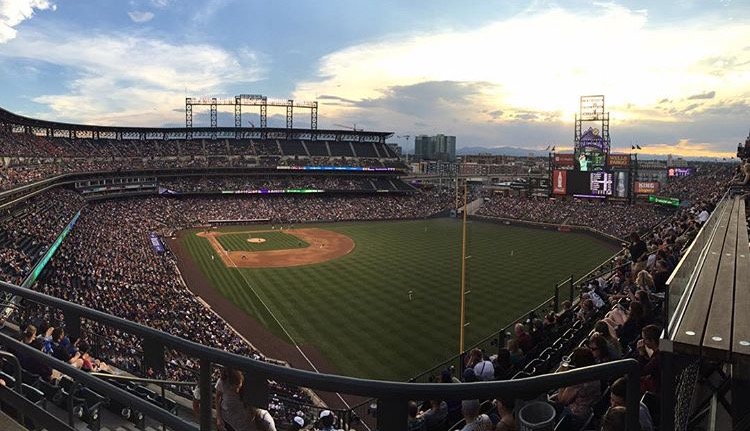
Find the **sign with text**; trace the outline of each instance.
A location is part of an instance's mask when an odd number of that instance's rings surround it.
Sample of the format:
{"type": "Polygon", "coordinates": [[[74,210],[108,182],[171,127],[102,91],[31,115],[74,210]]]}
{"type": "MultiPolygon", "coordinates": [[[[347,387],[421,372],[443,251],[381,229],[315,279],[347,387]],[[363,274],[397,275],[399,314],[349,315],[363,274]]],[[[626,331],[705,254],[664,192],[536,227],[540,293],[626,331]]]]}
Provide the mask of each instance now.
{"type": "Polygon", "coordinates": [[[609,154],[607,164],[611,168],[625,168],[629,167],[630,163],[630,154],[609,154]]]}
{"type": "Polygon", "coordinates": [[[572,170],[575,168],[575,161],[574,154],[554,154],[554,165],[557,169],[572,170]]]}
{"type": "Polygon", "coordinates": [[[680,201],[678,198],[666,197],[661,197],[652,195],[648,195],[648,202],[678,207],[680,205],[680,201]]]}
{"type": "Polygon", "coordinates": [[[635,194],[651,194],[656,193],[659,189],[659,182],[644,182],[635,182],[635,194]]]}

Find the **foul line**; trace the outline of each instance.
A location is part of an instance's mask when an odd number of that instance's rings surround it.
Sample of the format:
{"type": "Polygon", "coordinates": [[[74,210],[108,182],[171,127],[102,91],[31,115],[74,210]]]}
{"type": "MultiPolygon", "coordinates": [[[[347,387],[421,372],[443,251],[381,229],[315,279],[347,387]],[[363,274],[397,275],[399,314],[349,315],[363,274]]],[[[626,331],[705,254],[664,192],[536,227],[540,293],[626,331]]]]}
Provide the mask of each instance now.
{"type": "MultiPolygon", "coordinates": [[[[255,290],[243,272],[239,269],[234,261],[229,257],[228,253],[224,248],[224,252],[227,258],[238,271],[247,285],[251,290],[284,333],[299,352],[316,373],[321,373],[314,364],[298,345],[294,339],[267,305],[255,290]]],[[[341,395],[337,391],[336,393],[337,397],[342,401],[346,408],[351,409],[351,407],[341,395]]]]}

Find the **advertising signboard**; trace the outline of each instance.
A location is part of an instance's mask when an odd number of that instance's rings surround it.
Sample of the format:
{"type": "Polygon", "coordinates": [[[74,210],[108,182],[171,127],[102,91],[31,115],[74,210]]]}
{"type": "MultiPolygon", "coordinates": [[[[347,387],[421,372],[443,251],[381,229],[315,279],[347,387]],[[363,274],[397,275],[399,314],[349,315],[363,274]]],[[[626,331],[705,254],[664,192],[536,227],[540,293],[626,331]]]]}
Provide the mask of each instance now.
{"type": "Polygon", "coordinates": [[[554,154],[554,166],[556,169],[573,170],[575,167],[575,163],[574,154],[554,154]]]}
{"type": "Polygon", "coordinates": [[[556,194],[563,194],[563,195],[567,193],[567,175],[569,173],[565,170],[555,170],[553,173],[553,193],[556,194]]]}
{"type": "Polygon", "coordinates": [[[625,168],[629,167],[630,163],[630,154],[609,154],[607,164],[611,168],[625,168]]]}
{"type": "Polygon", "coordinates": [[[659,182],[645,182],[641,181],[639,182],[635,182],[635,194],[651,194],[656,193],[659,189],[659,182]]]}

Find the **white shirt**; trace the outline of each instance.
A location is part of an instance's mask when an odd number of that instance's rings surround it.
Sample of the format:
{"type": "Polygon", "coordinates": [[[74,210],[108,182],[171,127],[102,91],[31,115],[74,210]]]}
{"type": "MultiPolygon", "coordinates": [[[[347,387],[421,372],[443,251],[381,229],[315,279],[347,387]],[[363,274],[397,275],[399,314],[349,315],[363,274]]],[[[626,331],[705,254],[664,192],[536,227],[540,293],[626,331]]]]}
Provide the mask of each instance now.
{"type": "Polygon", "coordinates": [[[699,213],[698,217],[698,221],[702,224],[709,218],[709,214],[707,210],[704,209],[703,211],[699,213]]]}
{"type": "Polygon", "coordinates": [[[488,381],[494,379],[494,367],[491,361],[483,360],[485,361],[480,362],[474,366],[474,372],[478,379],[482,381],[488,381]]]}

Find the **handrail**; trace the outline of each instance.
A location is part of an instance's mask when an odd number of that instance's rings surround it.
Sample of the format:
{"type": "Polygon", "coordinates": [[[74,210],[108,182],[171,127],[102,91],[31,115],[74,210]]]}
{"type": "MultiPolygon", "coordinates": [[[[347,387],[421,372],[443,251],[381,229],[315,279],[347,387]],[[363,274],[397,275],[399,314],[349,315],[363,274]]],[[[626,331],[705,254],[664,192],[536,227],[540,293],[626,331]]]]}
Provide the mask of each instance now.
{"type": "Polygon", "coordinates": [[[3,344],[23,353],[68,376],[90,388],[100,391],[121,402],[134,406],[139,410],[174,429],[194,431],[199,431],[196,426],[160,408],[149,402],[129,393],[67,363],[59,360],[19,341],[7,335],[0,333],[0,340],[3,344]]]}
{"type": "MultiPolygon", "coordinates": [[[[200,385],[202,398],[209,399],[210,383],[210,363],[217,363],[253,373],[263,379],[270,379],[319,390],[380,398],[384,406],[379,411],[379,418],[385,422],[383,429],[388,428],[387,424],[396,424],[393,428],[401,426],[399,416],[406,417],[406,402],[410,399],[427,399],[436,396],[446,399],[505,397],[529,398],[549,390],[576,384],[585,381],[610,378],[616,375],[628,374],[628,399],[629,423],[634,430],[638,420],[638,386],[640,367],[637,361],[630,359],[606,363],[562,373],[534,377],[513,381],[484,382],[449,385],[431,383],[421,384],[370,380],[292,369],[259,361],[205,346],[132,322],[0,281],[0,290],[5,290],[40,303],[52,306],[77,317],[98,321],[161,344],[193,355],[201,360],[201,376],[200,385]]],[[[105,392],[113,398],[132,405],[161,422],[177,430],[198,430],[195,426],[149,403],[84,372],[59,361],[4,334],[0,334],[0,340],[54,368],[59,369],[93,389],[105,392]]],[[[210,403],[201,403],[201,429],[207,430],[210,426],[210,403]]]]}
{"type": "Polygon", "coordinates": [[[13,354],[9,352],[4,351],[0,351],[0,357],[11,360],[14,366],[14,380],[15,378],[14,389],[18,392],[20,392],[22,388],[22,376],[20,363],[17,357],[13,354]]]}
{"type": "Polygon", "coordinates": [[[88,374],[98,377],[108,379],[145,383],[160,384],[176,386],[194,386],[198,384],[198,382],[190,381],[186,382],[165,380],[155,379],[143,378],[132,376],[118,375],[106,373],[92,372],[88,374]]]}
{"type": "Polygon", "coordinates": [[[28,413],[33,412],[33,417],[32,421],[37,425],[41,425],[41,428],[45,428],[51,431],[77,431],[75,429],[32,402],[21,394],[6,387],[0,386],[0,400],[8,404],[20,412],[28,413]]]}
{"type": "Polygon", "coordinates": [[[725,209],[729,190],[727,190],[717,203],[715,208],[703,224],[688,248],[667,280],[666,284],[669,288],[665,297],[667,301],[665,305],[666,317],[666,323],[665,327],[667,338],[670,339],[675,335],[673,329],[678,326],[687,303],[688,299],[691,295],[704,261],[708,252],[707,244],[709,244],[713,238],[718,227],[717,220],[720,219],[719,209],[721,208],[722,214],[725,209]],[[670,297],[673,292],[672,285],[674,281],[683,271],[690,271],[690,275],[685,282],[685,289],[680,295],[673,312],[669,310],[672,306],[672,300],[670,297]],[[684,265],[689,265],[686,258],[694,253],[698,253],[697,260],[688,267],[683,268],[684,265]],[[703,240],[706,236],[706,242],[702,249],[694,249],[694,247],[701,247],[699,240],[703,240]]]}

